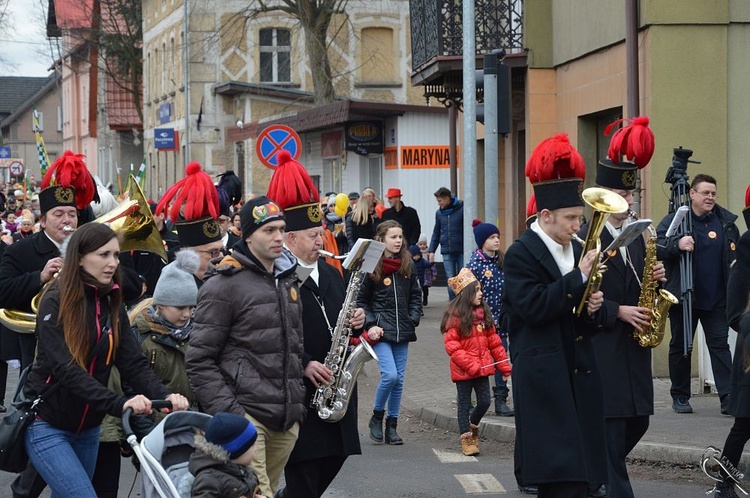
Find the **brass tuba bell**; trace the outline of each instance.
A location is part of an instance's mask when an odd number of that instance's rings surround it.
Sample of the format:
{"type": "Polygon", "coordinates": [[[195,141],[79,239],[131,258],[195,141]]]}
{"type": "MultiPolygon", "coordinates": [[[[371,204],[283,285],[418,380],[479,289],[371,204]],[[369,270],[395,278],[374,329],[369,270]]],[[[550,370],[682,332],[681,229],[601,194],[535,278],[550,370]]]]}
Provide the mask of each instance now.
{"type": "MultiPolygon", "coordinates": [[[[92,223],[105,223],[121,236],[120,245],[120,251],[142,250],[158,254],[166,263],[167,259],[167,253],[150,209],[145,197],[134,176],[130,175],[129,197],[114,209],[95,219],[92,223]]],[[[31,306],[33,313],[7,309],[0,309],[0,323],[9,329],[21,333],[34,333],[36,325],[36,315],[42,295],[54,280],[48,282],[36,296],[32,299],[31,306]]]]}
{"type": "MultiPolygon", "coordinates": [[[[584,201],[593,208],[593,211],[585,239],[582,243],[583,247],[579,264],[583,262],[586,253],[593,249],[601,253],[601,245],[600,236],[610,215],[616,213],[622,213],[628,210],[629,206],[627,202],[621,195],[609,190],[597,187],[593,187],[583,190],[582,195],[584,201]]],[[[606,270],[606,266],[602,266],[598,271],[593,267],[589,276],[586,289],[579,304],[574,310],[575,316],[580,316],[590,295],[597,292],[603,278],[603,274],[606,270]]]]}

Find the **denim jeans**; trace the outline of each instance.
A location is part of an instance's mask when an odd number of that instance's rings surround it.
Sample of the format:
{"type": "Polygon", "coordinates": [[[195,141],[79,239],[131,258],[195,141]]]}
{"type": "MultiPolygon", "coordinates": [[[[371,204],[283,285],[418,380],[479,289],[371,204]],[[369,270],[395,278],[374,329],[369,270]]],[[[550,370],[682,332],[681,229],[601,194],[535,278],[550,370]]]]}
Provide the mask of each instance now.
{"type": "MultiPolygon", "coordinates": [[[[463,254],[442,254],[445,273],[446,275],[446,281],[452,277],[457,275],[461,269],[464,265],[463,261],[464,259],[463,254]]],[[[455,296],[455,295],[449,285],[448,287],[447,285],[449,297],[452,300],[455,296]]]]}
{"type": "Polygon", "coordinates": [[[82,431],[78,434],[57,428],[42,420],[36,420],[31,424],[26,433],[25,443],[27,452],[30,460],[51,489],[51,498],[64,498],[68,497],[85,498],[97,498],[91,480],[94,473],[96,463],[100,430],[99,426],[82,431]]]}
{"type": "Polygon", "coordinates": [[[375,344],[373,348],[378,357],[378,362],[381,376],[376,392],[373,410],[384,411],[387,401],[387,418],[397,418],[399,413],[408,354],[408,342],[399,343],[381,342],[375,344]]]}

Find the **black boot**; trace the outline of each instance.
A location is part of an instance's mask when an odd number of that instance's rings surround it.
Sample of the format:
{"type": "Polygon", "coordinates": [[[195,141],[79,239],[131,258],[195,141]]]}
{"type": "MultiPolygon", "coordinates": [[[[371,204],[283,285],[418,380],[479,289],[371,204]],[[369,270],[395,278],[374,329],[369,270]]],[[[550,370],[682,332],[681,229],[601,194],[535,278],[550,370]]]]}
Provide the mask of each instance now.
{"type": "Polygon", "coordinates": [[[387,418],[386,422],[385,443],[393,445],[399,445],[403,444],[402,438],[398,435],[396,431],[397,425],[397,418],[387,418]]]}
{"type": "Polygon", "coordinates": [[[499,416],[509,417],[514,416],[514,410],[507,405],[507,401],[509,390],[507,387],[495,387],[493,388],[495,403],[495,414],[499,416]]]}
{"type": "Polygon", "coordinates": [[[370,435],[371,439],[376,442],[382,443],[384,441],[383,428],[383,419],[385,414],[384,410],[373,410],[373,415],[369,421],[370,435]]]}

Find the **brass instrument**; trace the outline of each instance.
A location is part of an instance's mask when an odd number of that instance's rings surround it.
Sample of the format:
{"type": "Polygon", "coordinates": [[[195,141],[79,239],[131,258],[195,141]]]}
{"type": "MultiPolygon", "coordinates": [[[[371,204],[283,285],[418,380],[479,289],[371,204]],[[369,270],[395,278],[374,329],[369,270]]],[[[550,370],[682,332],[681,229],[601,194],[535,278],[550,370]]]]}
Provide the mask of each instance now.
{"type": "MultiPolygon", "coordinates": [[[[121,235],[120,246],[121,251],[142,250],[152,252],[158,255],[166,262],[167,254],[162,239],[156,226],[150,208],[142,191],[132,174],[130,180],[129,199],[123,202],[116,208],[94,220],[94,223],[106,223],[116,232],[121,235]]],[[[0,323],[9,329],[19,333],[34,333],[36,326],[36,316],[42,295],[57,276],[46,283],[39,293],[32,299],[31,306],[33,313],[8,309],[0,309],[0,323]]],[[[68,227],[67,231],[72,233],[76,230],[68,227]]]]}
{"type": "MultiPolygon", "coordinates": [[[[646,244],[646,250],[644,267],[638,306],[650,309],[652,314],[650,324],[641,331],[634,329],[633,336],[642,347],[655,348],[662,342],[664,335],[669,308],[678,301],[674,295],[663,289],[658,288],[658,283],[653,277],[653,268],[658,262],[656,255],[656,246],[657,234],[653,225],[649,225],[649,238],[646,244]]],[[[634,212],[630,210],[630,216],[637,220],[639,216],[634,212]]]]}
{"type": "MultiPolygon", "coordinates": [[[[314,395],[311,405],[317,409],[318,417],[327,422],[339,422],[346,413],[360,371],[365,363],[373,359],[377,361],[378,357],[370,344],[363,338],[355,348],[349,348],[349,342],[353,331],[348,323],[356,308],[356,300],[361,286],[367,276],[366,272],[356,269],[352,273],[347,287],[344,301],[331,337],[331,347],[323,363],[333,372],[333,379],[330,384],[318,387],[314,395]]],[[[319,251],[324,257],[331,253],[319,251]]]]}
{"type": "MultiPolygon", "coordinates": [[[[593,210],[586,237],[582,244],[583,248],[579,264],[579,268],[589,250],[596,249],[597,253],[601,253],[601,245],[600,236],[610,215],[627,211],[629,206],[626,200],[618,194],[609,190],[597,187],[593,187],[583,190],[582,195],[583,199],[593,210]]],[[[588,279],[585,291],[580,302],[573,312],[577,316],[581,315],[591,294],[597,292],[601,284],[607,266],[603,266],[597,270],[593,267],[588,279]]]]}

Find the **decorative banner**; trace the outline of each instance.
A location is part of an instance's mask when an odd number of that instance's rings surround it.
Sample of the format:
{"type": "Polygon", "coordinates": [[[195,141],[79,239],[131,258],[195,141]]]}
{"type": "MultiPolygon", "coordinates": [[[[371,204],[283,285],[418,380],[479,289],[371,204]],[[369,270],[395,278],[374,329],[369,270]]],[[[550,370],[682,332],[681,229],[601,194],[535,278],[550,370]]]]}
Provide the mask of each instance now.
{"type": "Polygon", "coordinates": [[[34,130],[37,149],[41,175],[43,178],[50,164],[43,138],[41,126],[39,120],[39,114],[38,112],[34,107],[32,115],[32,130],[34,130]]]}
{"type": "Polygon", "coordinates": [[[382,154],[384,150],[382,126],[382,121],[359,121],[348,123],[345,128],[345,148],[360,155],[378,154],[382,154]]]}

